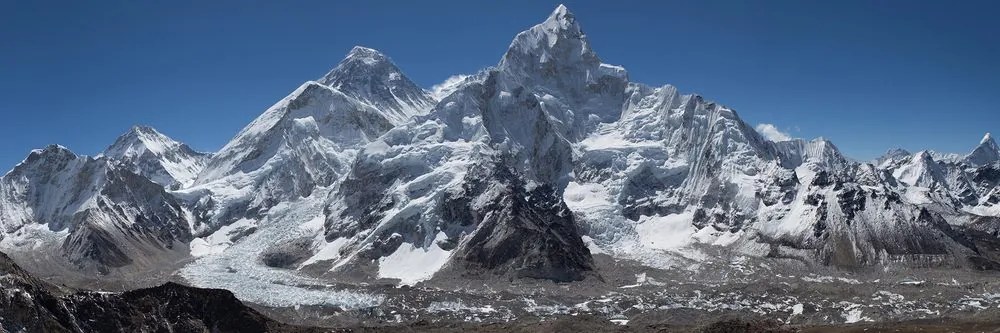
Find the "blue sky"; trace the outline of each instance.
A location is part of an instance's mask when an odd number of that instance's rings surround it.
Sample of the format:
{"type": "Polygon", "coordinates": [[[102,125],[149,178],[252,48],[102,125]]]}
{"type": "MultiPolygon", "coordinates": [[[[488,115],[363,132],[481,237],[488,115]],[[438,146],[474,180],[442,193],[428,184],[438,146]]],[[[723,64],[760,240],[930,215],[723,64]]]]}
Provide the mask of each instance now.
{"type": "MultiPolygon", "coordinates": [[[[356,44],[377,48],[387,54],[417,83],[427,88],[453,74],[470,73],[497,62],[516,33],[542,21],[559,2],[539,1],[107,1],[3,1],[0,9],[0,169],[9,169],[33,149],[57,142],[81,154],[96,154],[134,123],[150,125],[200,150],[215,151],[252,119],[304,81],[321,77],[356,44]]],[[[604,62],[626,66],[633,81],[654,85],[673,84],[684,92],[695,92],[735,108],[749,124],[769,123],[795,137],[832,139],[848,156],[867,160],[892,147],[962,152],[970,150],[987,131],[1000,132],[1000,26],[994,22],[1000,3],[993,1],[765,1],[567,1],[604,62]]]]}

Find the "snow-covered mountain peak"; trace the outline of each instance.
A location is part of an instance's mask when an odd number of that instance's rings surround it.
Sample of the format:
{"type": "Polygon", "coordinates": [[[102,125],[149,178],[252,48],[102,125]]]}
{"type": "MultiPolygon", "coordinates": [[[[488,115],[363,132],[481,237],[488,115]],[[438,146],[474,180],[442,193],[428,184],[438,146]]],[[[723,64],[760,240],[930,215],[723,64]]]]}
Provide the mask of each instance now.
{"type": "Polygon", "coordinates": [[[912,156],[909,162],[902,165],[893,172],[893,176],[902,182],[909,185],[929,188],[935,186],[935,184],[944,184],[944,171],[940,165],[936,162],[931,152],[925,150],[917,153],[912,156]]]}
{"type": "Polygon", "coordinates": [[[5,176],[22,173],[26,170],[35,168],[36,166],[55,165],[64,164],[68,161],[76,159],[78,156],[70,150],[62,145],[51,144],[41,149],[35,149],[31,151],[27,157],[8,172],[5,176]]]}
{"type": "Polygon", "coordinates": [[[178,242],[183,243],[189,240],[188,223],[179,202],[161,186],[127,169],[138,164],[127,164],[104,157],[94,158],[75,154],[63,146],[52,145],[32,151],[25,160],[0,179],[0,238],[10,237],[16,242],[32,239],[46,239],[32,247],[15,246],[5,250],[65,258],[79,269],[94,269],[104,273],[109,268],[133,264],[154,266],[159,259],[168,257],[178,242]],[[27,227],[46,225],[26,233],[10,233],[27,227]]]}
{"type": "Polygon", "coordinates": [[[905,149],[899,148],[892,148],[875,160],[873,162],[874,165],[883,168],[888,167],[895,163],[906,160],[913,154],[905,149]]]}
{"type": "Polygon", "coordinates": [[[449,76],[445,81],[435,85],[430,88],[430,95],[436,100],[440,101],[461,87],[472,75],[467,75],[462,74],[458,75],[449,76]]]}
{"type": "Polygon", "coordinates": [[[67,155],[71,155],[75,156],[75,154],[68,148],[64,146],[57,144],[51,144],[41,149],[35,149],[31,151],[31,155],[40,154],[54,154],[67,155]]]}
{"type": "Polygon", "coordinates": [[[182,144],[170,138],[151,127],[140,125],[135,125],[126,132],[118,137],[115,142],[104,151],[103,155],[113,158],[121,158],[127,156],[134,156],[141,155],[144,151],[148,150],[155,153],[161,153],[168,149],[178,146],[182,144]]]}
{"type": "Polygon", "coordinates": [[[564,64],[571,63],[581,63],[593,66],[599,65],[600,61],[591,48],[574,15],[568,11],[565,6],[559,5],[545,21],[517,35],[512,42],[499,67],[504,68],[527,66],[533,66],[556,62],[564,64]]]}
{"type": "Polygon", "coordinates": [[[388,113],[392,113],[404,120],[416,115],[425,113],[433,106],[434,100],[429,93],[418,86],[403,74],[401,70],[384,54],[374,49],[360,46],[355,46],[337,66],[317,82],[330,87],[388,113]]]}
{"type": "Polygon", "coordinates": [[[348,54],[345,59],[350,59],[355,60],[362,61],[370,65],[375,65],[382,62],[389,62],[388,58],[382,53],[375,49],[362,46],[358,45],[353,47],[351,51],[348,54]]]}
{"type": "MultiPolygon", "coordinates": [[[[393,126],[408,119],[401,114],[384,109],[378,109],[339,90],[315,81],[307,81],[267,110],[242,130],[214,156],[198,178],[197,184],[203,184],[236,173],[253,173],[284,152],[308,148],[299,141],[324,138],[324,143],[339,146],[327,152],[339,151],[377,137],[393,126]]],[[[281,157],[276,165],[291,161],[281,157]]]]}
{"type": "Polygon", "coordinates": [[[583,36],[582,30],[576,21],[575,15],[571,13],[565,5],[560,4],[541,25],[549,31],[556,33],[567,33],[573,36],[583,36]]]}
{"type": "Polygon", "coordinates": [[[188,146],[173,139],[163,134],[151,127],[136,125],[117,138],[101,155],[124,164],[134,173],[142,175],[163,186],[177,188],[189,185],[193,182],[209,158],[209,154],[198,152],[188,146]]]}
{"type": "Polygon", "coordinates": [[[912,155],[912,153],[907,150],[900,148],[891,148],[883,155],[885,156],[896,157],[900,157],[912,155]]]}
{"type": "Polygon", "coordinates": [[[1000,148],[994,140],[990,133],[986,133],[980,143],[966,158],[969,163],[978,166],[985,165],[1000,161],[1000,148]]]}
{"type": "Polygon", "coordinates": [[[161,134],[153,128],[149,126],[143,125],[134,125],[124,134],[139,135],[144,133],[157,134],[161,134]]]}
{"type": "MultiPolygon", "coordinates": [[[[217,228],[243,218],[258,219],[276,204],[311,196],[314,190],[334,184],[348,170],[358,150],[393,128],[409,121],[411,116],[422,111],[409,102],[417,100],[430,104],[432,100],[424,91],[403,78],[404,85],[398,85],[378,78],[387,73],[399,73],[379,65],[371,66],[355,57],[344,60],[329,77],[334,86],[314,81],[307,81],[287,96],[273,105],[241,131],[212,158],[191,187],[185,190],[193,196],[202,195],[204,204],[196,208],[211,217],[198,227],[198,232],[212,232],[217,228]],[[344,74],[357,72],[358,76],[344,74]]],[[[358,53],[367,52],[357,48],[358,53]]]]}
{"type": "Polygon", "coordinates": [[[933,162],[934,160],[932,154],[928,151],[926,149],[915,154],[912,159],[913,162],[922,162],[920,163],[933,162]]]}
{"type": "Polygon", "coordinates": [[[795,139],[773,143],[783,158],[787,167],[793,168],[802,165],[806,163],[810,163],[821,166],[830,170],[842,170],[850,164],[848,160],[832,142],[821,137],[810,140],[795,139]]]}
{"type": "Polygon", "coordinates": [[[548,111],[558,117],[557,121],[577,127],[569,132],[580,133],[579,129],[586,126],[593,115],[602,122],[611,122],[620,119],[621,104],[624,100],[624,90],[628,83],[627,71],[618,66],[603,64],[591,47],[576,18],[564,6],[560,6],[543,22],[517,34],[495,70],[497,74],[495,80],[498,89],[516,95],[524,89],[538,98],[548,99],[547,105],[564,109],[558,112],[548,111]],[[571,116],[576,119],[565,118],[571,116]]]}

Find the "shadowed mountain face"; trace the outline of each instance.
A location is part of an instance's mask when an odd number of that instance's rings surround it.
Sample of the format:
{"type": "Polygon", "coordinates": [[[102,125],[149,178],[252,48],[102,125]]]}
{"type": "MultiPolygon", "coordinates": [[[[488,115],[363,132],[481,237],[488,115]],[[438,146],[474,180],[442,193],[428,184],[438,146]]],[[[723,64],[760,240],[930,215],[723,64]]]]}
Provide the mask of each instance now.
{"type": "Polygon", "coordinates": [[[193,288],[173,283],[168,283],[157,287],[120,293],[106,293],[64,290],[35,278],[23,270],[4,254],[0,253],[0,287],[3,291],[0,295],[0,331],[7,332],[273,332],[304,332],[305,330],[278,323],[245,306],[228,291],[222,290],[193,288]]]}

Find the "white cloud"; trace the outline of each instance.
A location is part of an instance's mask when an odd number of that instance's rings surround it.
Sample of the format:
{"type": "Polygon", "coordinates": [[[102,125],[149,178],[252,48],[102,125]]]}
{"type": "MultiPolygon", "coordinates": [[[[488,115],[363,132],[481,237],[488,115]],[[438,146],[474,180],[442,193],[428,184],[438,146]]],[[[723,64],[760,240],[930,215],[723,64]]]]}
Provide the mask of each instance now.
{"type": "Polygon", "coordinates": [[[767,139],[774,142],[787,141],[792,139],[792,137],[786,133],[778,129],[775,125],[771,124],[763,123],[759,123],[755,129],[767,139]]]}
{"type": "Polygon", "coordinates": [[[445,97],[453,92],[457,88],[459,84],[463,82],[470,75],[455,75],[448,78],[443,82],[435,85],[430,88],[430,94],[435,100],[439,100],[445,97]]]}

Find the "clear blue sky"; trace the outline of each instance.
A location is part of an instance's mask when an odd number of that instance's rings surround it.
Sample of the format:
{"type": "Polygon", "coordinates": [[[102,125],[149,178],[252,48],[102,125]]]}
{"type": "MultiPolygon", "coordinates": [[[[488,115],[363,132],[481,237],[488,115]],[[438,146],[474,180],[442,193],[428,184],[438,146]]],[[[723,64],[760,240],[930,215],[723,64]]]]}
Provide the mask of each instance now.
{"type": "MultiPolygon", "coordinates": [[[[96,154],[133,124],[147,124],[200,150],[215,151],[257,115],[306,80],[318,78],[335,65],[355,44],[383,50],[417,83],[427,88],[453,74],[470,73],[498,62],[514,34],[543,20],[559,2],[525,1],[1,1],[0,12],[0,169],[8,170],[32,149],[56,142],[82,154],[96,154]]],[[[854,158],[869,159],[892,147],[962,152],[970,150],[987,131],[1000,132],[1000,30],[996,21],[1000,6],[998,1],[764,1],[567,1],[604,62],[626,66],[633,80],[657,86],[669,83],[734,107],[750,124],[771,123],[797,137],[827,137],[854,158]]]]}

